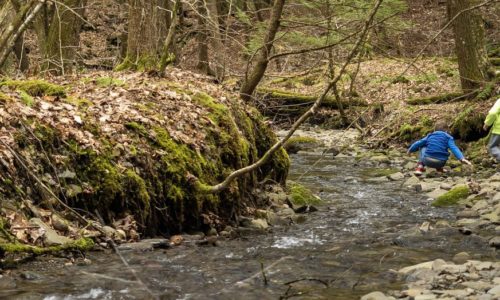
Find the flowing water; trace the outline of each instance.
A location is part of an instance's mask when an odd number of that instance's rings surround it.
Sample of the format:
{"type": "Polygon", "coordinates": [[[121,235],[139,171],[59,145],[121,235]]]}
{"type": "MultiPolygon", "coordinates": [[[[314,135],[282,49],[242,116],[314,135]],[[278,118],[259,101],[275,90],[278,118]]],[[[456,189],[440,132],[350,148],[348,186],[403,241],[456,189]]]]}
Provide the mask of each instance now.
{"type": "Polygon", "coordinates": [[[292,157],[291,180],[296,180],[310,188],[324,199],[326,204],[318,207],[320,211],[308,214],[306,223],[273,229],[271,233],[263,235],[249,235],[239,239],[222,241],[218,247],[204,247],[184,245],[162,251],[121,253],[131,266],[126,268],[116,254],[89,253],[92,264],[84,266],[65,266],[42,263],[33,276],[16,277],[15,281],[1,285],[0,296],[19,299],[150,299],[152,294],[164,299],[358,299],[361,295],[376,290],[384,290],[401,287],[402,283],[391,270],[437,258],[451,259],[458,252],[467,251],[477,258],[490,258],[491,253],[485,242],[472,235],[464,236],[455,229],[437,229],[423,234],[417,228],[425,221],[450,220],[455,217],[452,210],[432,208],[425,197],[401,188],[401,182],[367,182],[361,173],[366,166],[358,165],[353,158],[332,159],[329,155],[314,166],[322,154],[303,153],[292,157]],[[141,280],[140,284],[134,274],[141,280]]]}

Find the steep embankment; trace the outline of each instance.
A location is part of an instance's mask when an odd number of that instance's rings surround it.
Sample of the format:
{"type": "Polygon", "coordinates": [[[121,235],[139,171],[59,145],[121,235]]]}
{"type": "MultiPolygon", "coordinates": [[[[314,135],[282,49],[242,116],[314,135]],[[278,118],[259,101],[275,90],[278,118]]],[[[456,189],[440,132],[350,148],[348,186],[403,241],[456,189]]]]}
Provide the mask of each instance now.
{"type": "MultiPolygon", "coordinates": [[[[259,113],[219,87],[212,84],[204,77],[173,69],[166,79],[150,78],[140,74],[124,74],[94,73],[78,78],[59,78],[49,82],[34,80],[28,81],[0,80],[0,149],[1,153],[0,194],[5,228],[22,223],[18,218],[28,218],[44,210],[33,208],[29,202],[66,216],[59,200],[78,210],[83,215],[94,219],[97,212],[107,224],[127,217],[126,224],[137,224],[137,230],[148,235],[163,233],[169,234],[184,230],[223,226],[224,222],[230,220],[252,201],[252,188],[266,177],[280,183],[285,180],[289,164],[288,157],[284,150],[278,152],[269,163],[253,173],[238,179],[222,194],[206,194],[197,192],[189,182],[189,175],[194,175],[207,184],[216,184],[234,170],[253,162],[264,153],[275,140],[274,134],[263,122],[259,113]]],[[[54,212],[37,215],[57,229],[54,212]]],[[[66,235],[80,235],[83,231],[72,227],[66,235]]],[[[35,238],[23,236],[20,240],[34,242],[35,238]]]]}

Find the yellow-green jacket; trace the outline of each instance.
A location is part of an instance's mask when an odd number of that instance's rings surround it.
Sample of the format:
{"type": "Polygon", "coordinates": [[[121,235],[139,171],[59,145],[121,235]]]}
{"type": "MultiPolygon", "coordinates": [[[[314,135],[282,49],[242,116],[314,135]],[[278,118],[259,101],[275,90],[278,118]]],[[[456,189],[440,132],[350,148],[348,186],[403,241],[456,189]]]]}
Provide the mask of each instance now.
{"type": "Polygon", "coordinates": [[[484,123],[489,126],[493,125],[492,129],[492,133],[500,135],[500,100],[499,98],[490,110],[486,118],[484,123]]]}

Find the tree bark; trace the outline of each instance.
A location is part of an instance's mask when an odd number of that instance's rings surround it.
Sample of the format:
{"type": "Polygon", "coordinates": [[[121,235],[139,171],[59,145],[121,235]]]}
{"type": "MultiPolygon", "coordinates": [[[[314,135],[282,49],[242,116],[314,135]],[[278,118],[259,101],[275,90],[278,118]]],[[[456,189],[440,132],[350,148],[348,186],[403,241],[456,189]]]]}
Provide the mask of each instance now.
{"type": "Polygon", "coordinates": [[[447,0],[449,19],[456,17],[452,24],[455,38],[455,48],[458,61],[462,90],[465,92],[469,92],[479,87],[481,83],[487,80],[487,71],[489,66],[485,44],[483,21],[478,9],[470,11],[470,7],[476,4],[474,0],[447,0]]]}
{"type": "Polygon", "coordinates": [[[197,12],[198,12],[197,16],[198,28],[196,37],[198,45],[198,62],[196,68],[205,74],[212,75],[216,74],[210,69],[209,60],[208,38],[207,29],[207,23],[206,18],[207,14],[205,6],[203,4],[203,0],[197,0],[197,12]]]}
{"type": "Polygon", "coordinates": [[[272,11],[267,33],[264,40],[264,44],[259,51],[258,58],[255,66],[249,75],[247,74],[240,91],[240,96],[243,100],[248,101],[251,99],[252,95],[263,76],[267,68],[269,62],[269,58],[273,45],[276,34],[279,30],[281,17],[285,2],[285,0],[275,0],[272,11]]]}
{"type": "Polygon", "coordinates": [[[155,71],[159,70],[163,43],[165,39],[170,24],[166,24],[168,19],[166,14],[169,13],[165,8],[166,2],[161,0],[128,0],[129,7],[128,26],[127,51],[124,61],[116,69],[121,70],[129,69],[141,71],[155,71]]]}
{"type": "Polygon", "coordinates": [[[226,51],[222,42],[222,37],[220,29],[219,20],[219,15],[217,3],[217,0],[203,0],[207,14],[207,21],[209,25],[212,45],[214,55],[212,59],[215,65],[215,77],[218,82],[223,82],[225,74],[224,65],[224,56],[223,52],[226,51]]]}
{"type": "Polygon", "coordinates": [[[63,74],[75,72],[77,64],[76,60],[80,42],[80,32],[83,18],[85,11],[87,0],[64,0],[62,4],[56,3],[55,4],[47,34],[42,42],[44,58],[47,62],[43,65],[43,69],[51,73],[58,74],[63,74]]]}
{"type": "Polygon", "coordinates": [[[177,15],[180,4],[180,0],[176,0],[172,9],[172,16],[170,19],[170,25],[167,36],[164,43],[163,48],[163,53],[161,58],[160,67],[160,74],[163,74],[168,64],[172,62],[175,58],[175,54],[171,51],[172,45],[174,41],[176,27],[178,23],[178,15],[177,15]]]}

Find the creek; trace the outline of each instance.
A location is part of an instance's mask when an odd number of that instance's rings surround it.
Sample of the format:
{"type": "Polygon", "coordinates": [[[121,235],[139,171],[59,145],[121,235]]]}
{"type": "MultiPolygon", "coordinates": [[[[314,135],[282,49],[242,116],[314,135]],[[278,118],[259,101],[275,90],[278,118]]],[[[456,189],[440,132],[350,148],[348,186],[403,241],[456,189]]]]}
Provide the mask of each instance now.
{"type": "Polygon", "coordinates": [[[320,210],[306,215],[305,223],[273,228],[269,234],[249,235],[233,240],[221,240],[218,247],[207,246],[183,245],[162,251],[141,252],[125,251],[121,253],[131,267],[126,268],[117,255],[95,252],[87,254],[92,264],[80,266],[40,263],[31,276],[16,277],[10,284],[1,283],[0,296],[12,299],[149,299],[152,293],[164,299],[358,299],[362,295],[375,290],[398,289],[403,283],[392,270],[438,258],[449,260],[458,252],[467,251],[475,258],[491,258],[491,250],[474,235],[462,235],[455,228],[445,227],[422,233],[418,228],[424,221],[451,220],[455,218],[453,209],[433,208],[425,197],[402,187],[399,181],[369,182],[362,171],[369,167],[351,157],[333,158],[329,155],[322,157],[320,153],[300,153],[291,156],[292,162],[289,178],[307,186],[324,200],[326,204],[316,207],[320,210]],[[132,269],[144,284],[139,284],[130,269],[132,269]]]}

